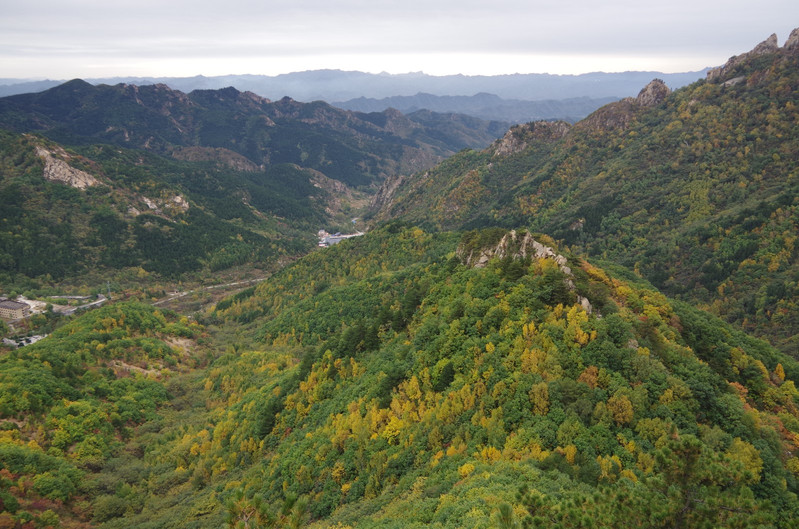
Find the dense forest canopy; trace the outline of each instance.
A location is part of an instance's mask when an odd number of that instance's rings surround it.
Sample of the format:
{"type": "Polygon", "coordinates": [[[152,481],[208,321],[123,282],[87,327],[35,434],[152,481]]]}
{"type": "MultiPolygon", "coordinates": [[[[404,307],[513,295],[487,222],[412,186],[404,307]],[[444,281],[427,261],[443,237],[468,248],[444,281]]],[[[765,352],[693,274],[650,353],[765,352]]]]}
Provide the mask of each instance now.
{"type": "Polygon", "coordinates": [[[384,198],[376,218],[403,218],[431,228],[458,229],[486,226],[527,227],[549,234],[579,252],[617,262],[636,271],[669,294],[698,305],[769,340],[786,352],[797,355],[799,262],[794,242],[797,231],[797,154],[799,150],[799,111],[795,102],[799,86],[799,50],[794,46],[741,56],[710,77],[669,94],[655,81],[636,98],[607,105],[576,125],[540,122],[517,127],[487,150],[462,152],[431,170],[401,181],[389,200],[384,198]]]}
{"type": "Polygon", "coordinates": [[[12,518],[86,520],[104,527],[216,527],[255,515],[282,525],[413,527],[507,526],[622,527],[634,519],[643,526],[792,527],[796,520],[799,461],[794,455],[799,424],[799,364],[768,345],[684,303],[671,301],[641,280],[624,279],[624,271],[604,270],[554,247],[552,239],[523,232],[485,231],[463,234],[430,234],[414,227],[395,224],[298,260],[263,283],[225,301],[203,319],[208,329],[142,305],[116,305],[84,315],[49,339],[4,356],[0,366],[4,492],[12,518]],[[188,369],[210,359],[205,370],[188,369]]]}

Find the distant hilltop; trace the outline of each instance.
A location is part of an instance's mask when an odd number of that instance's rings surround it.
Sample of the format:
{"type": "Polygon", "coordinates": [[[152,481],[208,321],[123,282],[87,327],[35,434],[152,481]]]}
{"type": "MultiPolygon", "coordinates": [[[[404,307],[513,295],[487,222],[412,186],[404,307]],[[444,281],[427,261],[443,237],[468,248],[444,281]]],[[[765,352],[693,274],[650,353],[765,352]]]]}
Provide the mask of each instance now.
{"type": "MultiPolygon", "coordinates": [[[[276,100],[288,96],[299,101],[323,100],[328,102],[345,101],[362,97],[379,99],[400,96],[414,96],[421,93],[437,96],[473,96],[477,94],[492,94],[501,98],[526,101],[557,100],[572,98],[621,98],[636,95],[640,87],[656,77],[662,79],[673,89],[689,84],[705,76],[707,70],[672,74],[650,71],[611,73],[598,72],[577,75],[523,74],[488,76],[470,76],[460,75],[434,76],[421,73],[395,74],[374,74],[355,71],[327,70],[314,70],[272,76],[256,75],[243,75],[179,77],[124,77],[85,79],[92,84],[117,84],[122,83],[140,85],[163,84],[186,93],[196,89],[217,89],[232,86],[241,91],[250,91],[261,96],[276,100]]],[[[0,96],[41,91],[60,84],[64,81],[48,80],[37,81],[13,79],[0,79],[0,96]]]]}
{"type": "MultiPolygon", "coordinates": [[[[667,74],[656,72],[591,73],[578,75],[522,74],[491,76],[434,76],[421,73],[399,74],[373,74],[354,71],[316,70],[272,76],[246,75],[147,78],[137,77],[86,79],[92,85],[161,85],[186,93],[196,90],[216,90],[231,87],[276,101],[288,97],[300,102],[323,101],[339,108],[365,113],[380,112],[393,108],[407,114],[424,110],[440,113],[459,113],[490,121],[509,123],[524,123],[537,120],[563,120],[575,123],[607,103],[636,95],[639,89],[654,78],[661,78],[672,90],[687,85],[705,76],[707,71],[667,74]]],[[[59,85],[61,81],[23,81],[0,78],[0,97],[43,91],[59,85]]]]}

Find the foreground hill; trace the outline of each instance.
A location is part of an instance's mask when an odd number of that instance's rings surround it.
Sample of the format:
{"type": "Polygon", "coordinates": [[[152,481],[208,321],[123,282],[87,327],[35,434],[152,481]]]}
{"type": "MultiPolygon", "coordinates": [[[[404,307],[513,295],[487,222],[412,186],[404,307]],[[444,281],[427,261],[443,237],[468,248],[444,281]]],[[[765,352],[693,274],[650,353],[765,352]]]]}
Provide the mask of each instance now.
{"type": "MultiPolygon", "coordinates": [[[[622,279],[626,271],[608,272],[554,248],[550,239],[521,232],[490,231],[433,235],[396,224],[303,258],[258,286],[226,300],[207,318],[211,335],[203,340],[206,350],[224,351],[204,372],[173,379],[169,403],[130,420],[151,419],[129,433],[129,441],[88,468],[81,488],[45,488],[46,479],[32,476],[36,493],[62,502],[48,507],[64,519],[82,519],[106,528],[218,527],[254,518],[283,527],[431,527],[544,526],[567,527],[665,527],[794,527],[797,520],[799,404],[799,364],[765,344],[684,303],[672,302],[647,285],[622,279]]],[[[174,351],[156,361],[148,341],[106,342],[103,332],[121,340],[133,322],[162,322],[146,337],[181,331],[180,323],[136,305],[81,320],[60,336],[80,335],[82,359],[110,366],[122,354],[141,367],[139,348],[149,351],[150,362],[169,367],[174,351]]],[[[63,376],[78,376],[84,381],[67,395],[70,401],[113,402],[108,391],[82,398],[81,392],[111,378],[109,371],[93,375],[63,370],[45,352],[59,343],[49,338],[0,362],[0,373],[12,373],[21,360],[54,379],[47,387],[60,388],[63,376]]],[[[85,438],[39,435],[38,446],[63,464],[80,465],[85,438]]],[[[38,421],[14,404],[0,410],[6,421],[38,421]]],[[[33,427],[18,428],[7,442],[19,448],[36,435],[33,427]]],[[[28,379],[0,378],[18,385],[8,395],[21,394],[28,379]]],[[[21,471],[0,453],[0,460],[16,480],[21,471]]],[[[72,405],[57,399],[44,401],[44,410],[72,405]]],[[[6,490],[18,497],[12,481],[6,490]]],[[[144,372],[128,381],[143,381],[144,372]]]]}
{"type": "Polygon", "coordinates": [[[104,488],[90,478],[113,455],[118,454],[136,426],[158,417],[158,408],[174,398],[167,389],[170,377],[197,366],[197,341],[202,340],[203,328],[172,313],[165,313],[136,302],[97,309],[66,325],[44,340],[16,351],[3,350],[0,356],[0,524],[5,527],[87,527],[85,522],[91,518],[91,505],[85,500],[102,494],[104,488]]]}
{"type": "Polygon", "coordinates": [[[159,85],[138,86],[132,85],[94,86],[79,79],[39,93],[12,96],[0,99],[0,126],[16,132],[40,132],[55,141],[67,144],[109,143],[181,158],[188,156],[215,159],[220,148],[238,154],[258,168],[288,162],[319,171],[331,178],[352,186],[368,186],[387,176],[419,170],[464,148],[487,145],[502,133],[504,126],[457,115],[426,115],[423,122],[393,111],[365,114],[344,111],[320,102],[300,103],[287,97],[274,102],[251,93],[229,88],[217,90],[196,90],[187,94],[159,85]]]}
{"type": "Polygon", "coordinates": [[[429,171],[388,182],[376,199],[377,219],[404,218],[432,227],[448,229],[496,225],[512,226],[525,225],[547,233],[590,255],[605,257],[635,269],[667,293],[699,303],[719,315],[777,343],[786,351],[796,351],[799,323],[796,302],[799,297],[799,263],[794,242],[799,214],[796,159],[799,154],[799,111],[796,104],[799,85],[799,32],[795,31],[782,48],[774,37],[709,74],[707,79],[671,93],[662,82],[654,81],[636,98],[609,104],[575,125],[541,122],[515,127],[487,150],[463,152],[429,171]]]}

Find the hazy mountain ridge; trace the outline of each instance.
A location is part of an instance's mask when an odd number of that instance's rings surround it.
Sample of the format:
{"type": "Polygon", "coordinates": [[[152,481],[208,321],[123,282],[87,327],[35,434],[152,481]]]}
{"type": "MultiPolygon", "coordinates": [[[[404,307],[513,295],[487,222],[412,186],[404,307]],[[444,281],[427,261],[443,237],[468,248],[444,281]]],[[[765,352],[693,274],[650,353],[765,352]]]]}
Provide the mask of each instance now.
{"type": "Polygon", "coordinates": [[[486,226],[532,226],[592,255],[602,255],[635,269],[667,292],[698,303],[795,353],[799,324],[795,317],[799,263],[792,239],[799,221],[799,206],[796,201],[795,160],[799,152],[796,101],[799,62],[794,32],[783,47],[774,46],[775,36],[752,52],[735,58],[708,79],[670,93],[663,83],[652,84],[635,99],[627,99],[605,106],[571,127],[561,139],[536,141],[536,133],[551,125],[537,123],[520,126],[485,151],[462,153],[423,173],[386,183],[376,203],[378,219],[403,218],[428,226],[450,229],[486,226]]]}
{"type": "Polygon", "coordinates": [[[539,120],[554,119],[564,120],[572,122],[580,120],[598,108],[617,99],[611,97],[594,99],[587,97],[535,101],[507,100],[491,94],[482,93],[471,96],[437,96],[430,94],[420,93],[413,96],[397,96],[380,99],[362,97],[332,104],[341,108],[364,112],[378,112],[390,108],[395,108],[406,114],[422,109],[426,109],[438,112],[455,112],[489,120],[499,120],[511,123],[522,123],[539,120]]]}
{"type": "MultiPolygon", "coordinates": [[[[706,71],[671,74],[653,72],[595,73],[576,75],[522,74],[490,76],[434,76],[418,73],[392,75],[336,70],[317,70],[270,76],[257,75],[201,76],[186,78],[144,78],[140,77],[89,79],[92,84],[129,84],[140,85],[163,84],[187,93],[198,89],[221,89],[229,86],[273,99],[279,99],[285,96],[301,101],[323,100],[341,108],[366,112],[379,112],[391,107],[406,113],[421,109],[443,112],[463,113],[486,120],[519,123],[540,119],[562,119],[575,122],[605,103],[635,94],[640,87],[654,77],[662,78],[673,88],[683,86],[701,77],[706,71]]],[[[56,81],[30,81],[15,83],[13,79],[0,80],[0,97],[45,90],[61,83],[56,81]]]]}
{"type": "Polygon", "coordinates": [[[335,108],[323,102],[302,103],[286,98],[274,102],[249,92],[241,92],[231,87],[218,90],[196,90],[188,94],[160,85],[92,85],[84,81],[74,80],[41,93],[12,96],[0,99],[0,126],[19,132],[40,132],[59,142],[77,144],[108,142],[131,148],[140,148],[167,155],[182,147],[224,148],[242,155],[258,166],[281,163],[292,163],[315,170],[354,186],[370,185],[389,175],[412,172],[465,148],[489,144],[508,125],[439,114],[424,115],[424,124],[398,113],[369,114],[355,113],[335,108]]]}
{"type": "MultiPolygon", "coordinates": [[[[177,90],[188,92],[198,89],[217,89],[233,86],[242,91],[251,91],[264,97],[279,99],[285,96],[301,101],[324,100],[329,102],[344,101],[361,97],[380,99],[397,96],[412,96],[420,92],[441,96],[471,96],[481,93],[494,94],[501,98],[529,101],[588,97],[593,98],[619,98],[634,95],[641,86],[654,77],[662,78],[673,87],[684,86],[704,76],[706,71],[669,74],[654,72],[591,73],[571,75],[535,74],[517,74],[486,76],[449,75],[435,76],[422,73],[392,74],[372,74],[363,72],[334,70],[315,70],[270,76],[260,75],[244,75],[177,77],[122,77],[87,79],[91,84],[165,84],[177,90]]],[[[12,85],[18,84],[22,94],[37,85],[49,88],[64,81],[30,81],[3,79],[0,85],[0,95],[15,95],[1,90],[13,90],[12,85]]]]}

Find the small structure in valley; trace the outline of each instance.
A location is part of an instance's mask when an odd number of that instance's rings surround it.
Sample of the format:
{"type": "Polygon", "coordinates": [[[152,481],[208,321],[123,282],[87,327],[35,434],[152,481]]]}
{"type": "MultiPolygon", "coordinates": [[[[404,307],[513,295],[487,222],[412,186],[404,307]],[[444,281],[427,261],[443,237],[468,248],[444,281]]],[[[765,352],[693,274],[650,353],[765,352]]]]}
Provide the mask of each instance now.
{"type": "Polygon", "coordinates": [[[334,234],[330,234],[324,230],[320,230],[318,233],[319,240],[318,247],[328,247],[338,243],[343,240],[364,235],[364,232],[358,232],[351,234],[344,234],[338,233],[334,234]]]}
{"type": "Polygon", "coordinates": [[[15,320],[24,318],[30,316],[30,306],[27,304],[5,298],[0,298],[0,318],[11,320],[15,320]]]}

